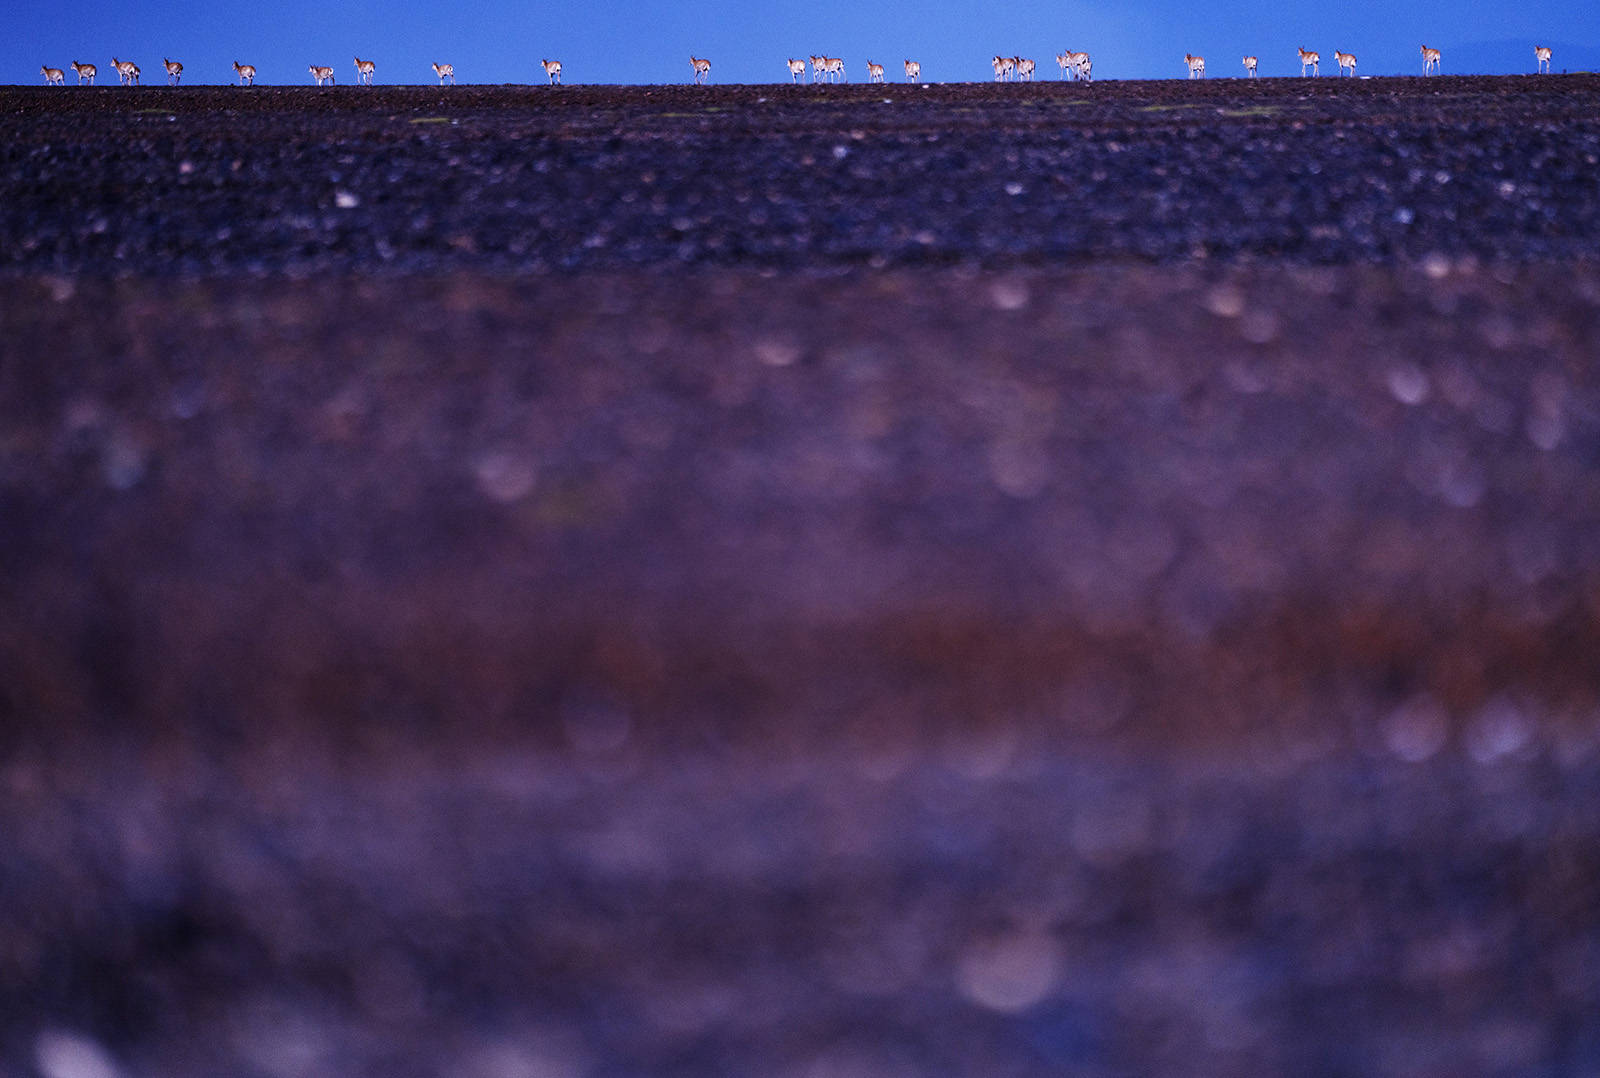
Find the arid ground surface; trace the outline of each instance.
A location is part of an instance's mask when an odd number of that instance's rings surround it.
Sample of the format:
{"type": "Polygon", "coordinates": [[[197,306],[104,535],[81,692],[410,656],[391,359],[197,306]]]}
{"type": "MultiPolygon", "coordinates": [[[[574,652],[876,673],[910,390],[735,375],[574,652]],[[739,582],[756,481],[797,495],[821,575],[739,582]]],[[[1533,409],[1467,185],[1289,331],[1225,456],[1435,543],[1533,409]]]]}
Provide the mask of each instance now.
{"type": "Polygon", "coordinates": [[[0,89],[0,1075],[644,1075],[1596,1074],[1600,1065],[1600,76],[868,87],[0,89]]]}

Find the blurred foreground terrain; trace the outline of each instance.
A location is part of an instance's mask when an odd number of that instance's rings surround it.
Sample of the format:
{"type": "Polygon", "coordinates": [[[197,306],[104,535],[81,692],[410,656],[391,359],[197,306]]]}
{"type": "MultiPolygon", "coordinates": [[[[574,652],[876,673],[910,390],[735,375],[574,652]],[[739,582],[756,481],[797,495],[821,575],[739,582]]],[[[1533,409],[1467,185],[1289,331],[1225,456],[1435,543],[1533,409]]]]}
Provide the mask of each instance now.
{"type": "Polygon", "coordinates": [[[1560,77],[930,87],[0,90],[0,1075],[393,1076],[1244,1074],[1573,1075],[1600,1073],[1600,120],[1600,78],[1560,77]]]}

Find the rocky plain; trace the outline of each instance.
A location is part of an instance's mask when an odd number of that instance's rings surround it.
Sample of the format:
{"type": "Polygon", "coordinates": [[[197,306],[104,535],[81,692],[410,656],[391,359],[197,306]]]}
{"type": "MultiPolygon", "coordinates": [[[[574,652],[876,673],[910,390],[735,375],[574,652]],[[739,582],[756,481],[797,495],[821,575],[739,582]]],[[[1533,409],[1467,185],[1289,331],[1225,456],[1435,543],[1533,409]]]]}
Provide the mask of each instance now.
{"type": "Polygon", "coordinates": [[[797,1075],[1586,1075],[1600,1067],[1600,76],[874,86],[0,88],[0,1073],[58,1078],[161,1075],[797,1075]]]}

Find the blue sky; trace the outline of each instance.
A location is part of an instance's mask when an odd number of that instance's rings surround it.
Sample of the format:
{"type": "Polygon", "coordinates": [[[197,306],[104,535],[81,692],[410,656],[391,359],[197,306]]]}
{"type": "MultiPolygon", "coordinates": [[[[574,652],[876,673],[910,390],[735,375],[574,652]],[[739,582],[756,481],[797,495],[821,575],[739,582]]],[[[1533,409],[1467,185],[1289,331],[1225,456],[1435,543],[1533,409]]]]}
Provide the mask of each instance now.
{"type": "Polygon", "coordinates": [[[161,83],[163,55],[185,62],[185,83],[231,82],[231,61],[256,64],[261,83],[309,83],[308,63],[333,65],[340,84],[354,81],[353,55],[376,60],[378,83],[432,82],[431,61],[452,62],[461,82],[539,82],[541,58],[561,58],[567,82],[642,83],[690,81],[690,52],[713,60],[712,82],[774,82],[788,79],[783,60],[815,51],[845,58],[852,81],[864,81],[866,60],[884,63],[892,81],[901,78],[900,60],[919,59],[927,82],[992,79],[987,60],[998,53],[1033,56],[1044,78],[1059,75],[1052,57],[1067,46],[1092,52],[1097,78],[1182,78],[1185,51],[1206,56],[1212,77],[1239,74],[1242,54],[1259,54],[1262,75],[1297,75],[1296,47],[1320,50],[1329,75],[1335,47],[1355,53],[1362,74],[1420,74],[1419,44],[1441,48],[1445,73],[1509,73],[1533,70],[1535,41],[1555,47],[1554,68],[1600,70],[1600,1],[1538,0],[1524,4],[1487,4],[1474,0],[1351,0],[1338,4],[1305,4],[1296,12],[1279,0],[1239,0],[1225,5],[1193,0],[1011,0],[926,0],[922,3],[822,0],[766,4],[729,0],[617,0],[602,4],[509,3],[504,0],[294,0],[265,4],[107,0],[10,0],[0,59],[0,83],[38,83],[41,63],[66,68],[71,59],[97,63],[104,83],[113,55],[140,63],[146,83],[161,83]]]}

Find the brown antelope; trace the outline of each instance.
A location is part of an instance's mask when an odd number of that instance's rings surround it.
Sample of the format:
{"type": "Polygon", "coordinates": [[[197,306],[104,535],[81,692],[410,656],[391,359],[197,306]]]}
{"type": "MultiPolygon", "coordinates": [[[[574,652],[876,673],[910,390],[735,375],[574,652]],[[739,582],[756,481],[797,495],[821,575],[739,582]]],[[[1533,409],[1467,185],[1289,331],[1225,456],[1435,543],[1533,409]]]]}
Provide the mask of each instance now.
{"type": "Polygon", "coordinates": [[[1334,56],[1341,75],[1348,73],[1351,77],[1355,77],[1357,61],[1355,55],[1336,50],[1334,56]]]}
{"type": "Polygon", "coordinates": [[[455,85],[455,78],[453,69],[453,65],[448,63],[444,64],[432,63],[431,65],[439,80],[439,85],[443,85],[445,78],[449,78],[452,85],[455,85]]]}
{"type": "Polygon", "coordinates": [[[252,85],[256,72],[254,65],[242,65],[235,61],[231,64],[238,77],[241,85],[252,85]]]}
{"type": "Polygon", "coordinates": [[[1192,79],[1205,77],[1205,61],[1203,57],[1191,55],[1186,53],[1185,60],[1189,73],[1188,77],[1192,79]]]}
{"type": "Polygon", "coordinates": [[[904,60],[904,67],[905,76],[908,82],[915,83],[920,83],[920,62],[911,60],[904,60]]]}
{"type": "Polygon", "coordinates": [[[547,60],[541,59],[541,64],[549,83],[553,85],[560,84],[562,80],[562,62],[558,60],[547,60]]]}
{"type": "Polygon", "coordinates": [[[1258,77],[1258,58],[1252,55],[1243,57],[1243,65],[1247,74],[1247,78],[1253,78],[1258,77]]]}
{"type": "Polygon", "coordinates": [[[1548,47],[1539,47],[1535,46],[1535,51],[1537,63],[1537,70],[1541,73],[1549,73],[1552,54],[1552,50],[1548,47]]]}
{"type": "Polygon", "coordinates": [[[1061,70],[1063,79],[1071,78],[1077,80],[1086,78],[1090,62],[1088,53],[1079,51],[1067,50],[1056,56],[1056,60],[1061,70]]]}
{"type": "Polygon", "coordinates": [[[792,83],[798,83],[799,79],[804,76],[806,69],[806,61],[802,60],[797,60],[791,58],[787,60],[787,67],[791,75],[791,79],[792,83]]]}
{"type": "Polygon", "coordinates": [[[826,57],[818,55],[810,55],[808,59],[811,66],[812,76],[812,82],[815,83],[821,80],[825,74],[824,70],[826,62],[826,57]]]}
{"type": "Polygon", "coordinates": [[[120,83],[124,85],[137,85],[139,81],[140,70],[136,64],[132,62],[121,61],[114,57],[113,64],[118,73],[120,83]]]}
{"type": "Polygon", "coordinates": [[[1312,68],[1313,76],[1319,75],[1320,54],[1314,51],[1310,51],[1300,48],[1298,51],[1303,77],[1305,76],[1307,67],[1312,68]]]}
{"type": "Polygon", "coordinates": [[[175,85],[179,82],[183,70],[183,66],[181,62],[163,58],[163,64],[169,79],[169,85],[175,85]]]}
{"type": "Polygon", "coordinates": [[[1078,77],[1083,81],[1092,82],[1092,61],[1087,53],[1081,53],[1082,60],[1077,64],[1078,77]]]}
{"type": "Polygon", "coordinates": [[[867,60],[867,69],[869,77],[869,83],[880,83],[884,82],[884,70],[883,65],[867,60]]]}
{"type": "Polygon", "coordinates": [[[1032,81],[1033,76],[1035,69],[1035,62],[1031,59],[1017,57],[1013,59],[1016,69],[1018,79],[1022,81],[1032,81]]]}
{"type": "Polygon", "coordinates": [[[89,63],[81,64],[73,60],[70,65],[76,74],[79,86],[87,80],[90,85],[94,84],[97,71],[96,65],[89,63]]]}
{"type": "Polygon", "coordinates": [[[354,65],[358,74],[358,83],[367,85],[371,85],[375,71],[375,62],[354,57],[354,65]]]}
{"type": "Polygon", "coordinates": [[[323,66],[309,65],[309,71],[316,81],[316,85],[320,87],[325,81],[331,85],[335,83],[334,70],[331,66],[323,66]]]}
{"type": "Polygon", "coordinates": [[[835,57],[824,57],[824,73],[834,81],[848,81],[847,71],[843,59],[835,57]]]}
{"type": "Polygon", "coordinates": [[[41,73],[44,77],[47,85],[64,85],[64,73],[63,69],[41,66],[41,73]]]}
{"type": "Polygon", "coordinates": [[[1424,75],[1438,73],[1441,58],[1439,50],[1422,45],[1420,49],[1424,64],[1424,75]]]}
{"type": "Polygon", "coordinates": [[[694,57],[691,53],[691,63],[694,75],[694,84],[703,85],[710,72],[711,65],[708,59],[694,57]]]}
{"type": "Polygon", "coordinates": [[[1008,80],[1015,74],[1015,62],[1014,58],[995,56],[991,61],[996,81],[1008,80]]]}

